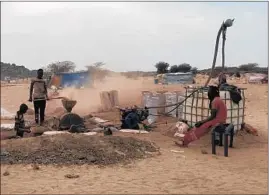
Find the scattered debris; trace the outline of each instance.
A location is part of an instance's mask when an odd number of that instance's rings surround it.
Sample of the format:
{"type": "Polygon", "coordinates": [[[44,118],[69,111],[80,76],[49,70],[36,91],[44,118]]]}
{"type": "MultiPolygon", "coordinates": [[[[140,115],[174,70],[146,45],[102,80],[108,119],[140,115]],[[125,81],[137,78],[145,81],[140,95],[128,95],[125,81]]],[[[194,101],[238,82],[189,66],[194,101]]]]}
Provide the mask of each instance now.
{"type": "Polygon", "coordinates": [[[111,129],[108,127],[106,128],[105,128],[104,132],[104,136],[108,136],[113,134],[111,129]]]}
{"type": "Polygon", "coordinates": [[[186,123],[180,121],[176,123],[176,128],[177,130],[175,134],[174,133],[174,137],[184,137],[184,134],[188,131],[189,127],[186,123]]]}
{"type": "Polygon", "coordinates": [[[32,166],[33,170],[40,170],[40,168],[37,164],[33,164],[32,166]]]}
{"type": "Polygon", "coordinates": [[[104,129],[100,127],[97,127],[90,130],[93,132],[103,132],[104,130],[104,129]]]}
{"type": "Polygon", "coordinates": [[[189,128],[189,126],[185,123],[181,121],[177,122],[175,125],[174,123],[170,126],[169,127],[163,134],[166,136],[173,137],[180,137],[184,136],[184,132],[185,134],[189,128]]]}
{"type": "Polygon", "coordinates": [[[201,149],[201,153],[204,154],[208,154],[208,153],[205,149],[201,149]]]}
{"type": "Polygon", "coordinates": [[[140,130],[127,129],[118,130],[121,131],[119,132],[130,133],[141,134],[145,134],[150,133],[148,131],[140,130]]]}
{"type": "Polygon", "coordinates": [[[47,132],[52,132],[50,131],[49,130],[49,129],[45,127],[41,126],[34,126],[30,128],[31,133],[34,135],[41,135],[47,132]]]}
{"type": "Polygon", "coordinates": [[[245,123],[243,126],[243,127],[246,132],[256,136],[258,136],[258,132],[257,129],[248,124],[245,123]]]}
{"type": "Polygon", "coordinates": [[[184,153],[184,151],[174,150],[170,150],[171,152],[178,153],[184,153]]]}
{"type": "Polygon", "coordinates": [[[46,133],[45,131],[43,135],[52,135],[65,134],[71,134],[69,132],[65,131],[46,131],[46,133]]]}
{"type": "Polygon", "coordinates": [[[96,132],[88,132],[84,133],[81,134],[85,135],[89,135],[87,136],[95,135],[98,133],[96,132]]]}
{"type": "Polygon", "coordinates": [[[9,176],[11,174],[7,171],[6,170],[3,174],[3,176],[9,176]]]}
{"type": "Polygon", "coordinates": [[[65,177],[66,178],[72,179],[77,178],[79,178],[79,175],[71,174],[66,174],[65,177]]]}
{"type": "Polygon", "coordinates": [[[86,120],[94,117],[93,116],[92,114],[87,114],[89,115],[84,116],[84,120],[86,120]]]}
{"type": "Polygon", "coordinates": [[[108,120],[104,120],[100,118],[96,117],[94,117],[91,119],[97,123],[103,123],[110,122],[108,120]]]}

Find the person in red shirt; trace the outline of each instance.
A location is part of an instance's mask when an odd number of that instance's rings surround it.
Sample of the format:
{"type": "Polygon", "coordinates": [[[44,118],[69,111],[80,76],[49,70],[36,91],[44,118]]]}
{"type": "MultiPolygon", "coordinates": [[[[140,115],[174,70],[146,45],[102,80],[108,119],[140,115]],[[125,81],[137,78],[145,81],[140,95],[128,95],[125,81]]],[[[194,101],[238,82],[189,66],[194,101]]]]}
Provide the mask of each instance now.
{"type": "Polygon", "coordinates": [[[225,103],[221,100],[218,87],[214,86],[209,86],[208,93],[208,97],[210,101],[209,107],[211,111],[211,115],[206,119],[202,121],[197,122],[193,128],[185,134],[182,140],[176,142],[177,145],[182,146],[188,146],[188,144],[200,138],[206,134],[210,131],[212,127],[217,126],[217,125],[226,123],[227,115],[227,109],[225,103]]]}

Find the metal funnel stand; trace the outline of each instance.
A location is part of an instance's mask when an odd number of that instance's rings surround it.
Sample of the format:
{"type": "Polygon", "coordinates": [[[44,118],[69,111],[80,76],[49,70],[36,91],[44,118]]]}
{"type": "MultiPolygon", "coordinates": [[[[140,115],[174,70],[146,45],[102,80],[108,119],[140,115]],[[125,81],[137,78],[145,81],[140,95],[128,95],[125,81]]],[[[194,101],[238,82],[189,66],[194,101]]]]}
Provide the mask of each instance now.
{"type": "Polygon", "coordinates": [[[62,104],[65,109],[67,112],[71,112],[73,108],[77,103],[77,101],[75,100],[62,99],[62,104]]]}
{"type": "Polygon", "coordinates": [[[70,100],[66,98],[65,98],[61,100],[63,106],[67,112],[63,115],[61,117],[59,123],[59,130],[69,130],[69,132],[75,133],[84,132],[85,130],[84,120],[77,114],[71,112],[73,108],[77,103],[77,101],[75,100],[70,100]]]}

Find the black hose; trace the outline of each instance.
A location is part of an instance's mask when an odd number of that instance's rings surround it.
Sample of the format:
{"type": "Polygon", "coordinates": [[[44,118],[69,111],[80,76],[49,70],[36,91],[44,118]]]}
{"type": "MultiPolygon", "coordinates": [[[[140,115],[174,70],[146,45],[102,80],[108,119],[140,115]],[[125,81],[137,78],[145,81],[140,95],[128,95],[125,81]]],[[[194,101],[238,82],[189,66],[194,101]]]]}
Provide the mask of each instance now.
{"type": "Polygon", "coordinates": [[[180,102],[179,102],[172,104],[167,105],[157,106],[147,107],[148,109],[152,109],[161,108],[170,107],[180,105],[183,103],[196,92],[202,89],[208,88],[206,87],[201,87],[194,90],[194,91],[187,96],[186,95],[185,99],[180,102]]]}
{"type": "Polygon", "coordinates": [[[157,115],[153,114],[149,114],[149,115],[154,116],[167,116],[168,115],[175,110],[183,103],[185,102],[181,102],[179,103],[178,104],[176,107],[169,111],[165,113],[161,114],[155,114],[157,115]]]}
{"type": "Polygon", "coordinates": [[[226,34],[227,28],[225,25],[222,32],[222,71],[224,71],[225,65],[225,48],[226,34]]]}
{"type": "Polygon", "coordinates": [[[163,106],[151,107],[146,107],[149,109],[158,108],[169,107],[176,106],[176,107],[169,111],[165,113],[161,114],[153,115],[155,114],[150,114],[148,115],[155,116],[162,116],[167,115],[174,111],[175,110],[181,105],[190,97],[196,92],[200,90],[203,90],[208,88],[206,87],[201,87],[194,90],[194,91],[187,96],[186,95],[185,99],[180,102],[176,102],[178,103],[163,106]]]}

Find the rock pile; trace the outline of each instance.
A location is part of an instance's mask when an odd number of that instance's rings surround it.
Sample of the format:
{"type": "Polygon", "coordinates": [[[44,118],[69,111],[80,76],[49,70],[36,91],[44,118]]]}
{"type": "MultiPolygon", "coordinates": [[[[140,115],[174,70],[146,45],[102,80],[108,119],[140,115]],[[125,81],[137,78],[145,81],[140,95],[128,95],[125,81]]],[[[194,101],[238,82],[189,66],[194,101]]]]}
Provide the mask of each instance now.
{"type": "Polygon", "coordinates": [[[7,154],[1,156],[1,163],[6,164],[20,164],[24,163],[47,164],[89,164],[104,165],[127,162],[135,159],[139,159],[151,156],[160,150],[152,143],[129,137],[109,136],[86,136],[79,134],[60,134],[62,135],[46,136],[34,137],[22,139],[6,140],[2,141],[2,146],[5,150],[7,154]]]}

